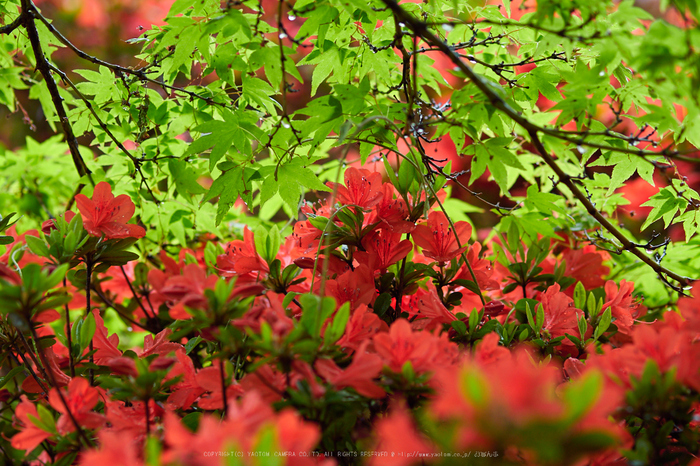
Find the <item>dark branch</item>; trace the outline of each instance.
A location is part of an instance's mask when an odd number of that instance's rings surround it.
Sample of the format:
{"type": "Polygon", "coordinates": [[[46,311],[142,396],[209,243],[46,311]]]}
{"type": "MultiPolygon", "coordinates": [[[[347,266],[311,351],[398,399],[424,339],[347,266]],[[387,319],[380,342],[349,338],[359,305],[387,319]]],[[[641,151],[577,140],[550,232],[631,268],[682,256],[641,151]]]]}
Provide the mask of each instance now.
{"type": "MultiPolygon", "coordinates": [[[[451,48],[431,32],[426,24],[405,11],[395,0],[382,0],[394,14],[397,20],[401,22],[428,43],[448,56],[451,60],[477,87],[489,100],[493,106],[504,113],[527,131],[539,154],[555,173],[561,182],[566,185],[577,199],[598,222],[619,241],[623,248],[633,254],[658,273],[661,278],[668,277],[678,282],[683,287],[688,286],[691,279],[675,273],[667,269],[645,254],[605,217],[597,210],[586,196],[574,183],[570,176],[564,173],[544,147],[539,138],[538,132],[545,133],[561,139],[568,140],[575,139],[562,135],[557,131],[541,127],[531,122],[519,112],[512,108],[493,88],[491,83],[468,67],[451,48]]],[[[628,150],[619,150],[620,148],[609,148],[579,140],[578,144],[630,153],[644,156],[646,152],[634,149],[628,150]]],[[[652,152],[648,155],[668,155],[652,152]]]]}
{"type": "Polygon", "coordinates": [[[4,26],[0,27],[0,34],[9,34],[23,24],[24,18],[24,14],[22,14],[9,24],[4,26]]]}
{"type": "Polygon", "coordinates": [[[22,0],[22,25],[26,30],[35,56],[36,68],[42,75],[45,81],[68,144],[75,167],[80,177],[87,176],[94,187],[94,182],[91,177],[91,173],[81,156],[78,143],[63,105],[63,99],[60,95],[58,87],[55,82],[51,73],[51,67],[48,61],[44,55],[35,22],[35,17],[38,13],[31,0],[22,0]]]}
{"type": "MultiPolygon", "coordinates": [[[[612,234],[621,245],[621,249],[628,251],[637,257],[650,267],[661,277],[667,276],[681,284],[683,287],[688,286],[691,279],[675,273],[661,266],[658,262],[644,254],[639,248],[644,246],[631,241],[605,217],[595,207],[588,197],[578,187],[570,176],[564,173],[542,144],[536,131],[528,131],[533,143],[539,154],[547,164],[555,173],[559,179],[559,182],[567,186],[577,200],[585,207],[589,214],[597,220],[605,230],[612,234]]],[[[674,285],[674,289],[681,291],[676,287],[674,285]]]]}

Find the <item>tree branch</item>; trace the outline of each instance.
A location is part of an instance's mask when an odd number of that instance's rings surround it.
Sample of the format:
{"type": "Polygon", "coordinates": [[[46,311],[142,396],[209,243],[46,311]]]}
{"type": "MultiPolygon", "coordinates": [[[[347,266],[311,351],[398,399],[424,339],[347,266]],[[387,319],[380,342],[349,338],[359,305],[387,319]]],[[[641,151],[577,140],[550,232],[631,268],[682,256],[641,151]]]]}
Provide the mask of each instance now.
{"type": "Polygon", "coordinates": [[[184,93],[193,98],[198,98],[205,101],[210,104],[226,107],[226,104],[221,104],[215,101],[210,97],[203,96],[191,91],[190,91],[158,81],[147,76],[147,70],[153,65],[148,65],[138,69],[135,69],[107,62],[88,54],[77,47],[72,43],[59,31],[42,15],[34,8],[34,16],[41,21],[54,36],[63,44],[75,53],[78,57],[98,65],[103,66],[113,71],[119,78],[124,74],[133,75],[139,79],[171,90],[184,93]]]}
{"type": "Polygon", "coordinates": [[[567,186],[574,196],[599,223],[606,230],[616,238],[622,246],[622,250],[626,250],[633,254],[654,270],[661,278],[665,275],[674,280],[680,283],[683,287],[688,286],[691,279],[677,274],[665,268],[644,253],[639,249],[639,245],[626,238],[622,232],[618,229],[606,218],[594,206],[588,198],[574,183],[571,177],[562,171],[555,161],[543,146],[536,131],[529,131],[529,134],[535,147],[545,162],[556,174],[560,182],[567,186]]]}
{"type": "Polygon", "coordinates": [[[63,105],[63,99],[60,95],[58,87],[52,76],[50,64],[44,55],[35,22],[36,15],[38,15],[36,8],[30,0],[21,0],[21,3],[23,12],[21,16],[23,26],[26,30],[35,56],[36,68],[41,74],[45,81],[68,144],[74,164],[78,173],[81,178],[86,175],[93,186],[95,185],[89,169],[82,158],[79,149],[78,143],[63,105]]]}
{"type": "Polygon", "coordinates": [[[23,24],[24,18],[24,12],[13,21],[10,24],[0,27],[0,34],[9,34],[23,24]]]}
{"type": "MultiPolygon", "coordinates": [[[[572,142],[572,138],[558,133],[558,131],[541,127],[531,122],[507,103],[495,90],[490,82],[476,73],[460,59],[459,55],[430,31],[426,24],[405,11],[395,0],[382,0],[394,14],[398,20],[433,47],[442,52],[465,74],[489,100],[492,105],[504,113],[527,131],[540,156],[555,173],[562,183],[568,187],[576,198],[597,221],[621,243],[623,249],[627,250],[644,262],[662,277],[666,276],[676,281],[683,287],[688,286],[691,280],[667,269],[640,251],[636,244],[628,240],[623,233],[599,212],[573,182],[570,176],[564,173],[544,147],[538,136],[539,132],[572,142]]],[[[581,140],[576,142],[581,145],[609,149],[598,144],[591,144],[581,140]]],[[[618,151],[640,155],[647,151],[623,149],[618,151]]],[[[655,155],[670,155],[650,152],[655,155]]]]}
{"type": "Polygon", "coordinates": [[[428,29],[428,25],[408,13],[394,0],[382,0],[396,16],[398,20],[413,31],[432,47],[431,49],[443,52],[459,69],[488,98],[491,105],[505,113],[510,118],[527,131],[537,131],[568,142],[589,147],[634,155],[642,157],[649,156],[663,156],[671,158],[679,158],[681,152],[665,149],[659,152],[641,150],[643,149],[618,147],[595,143],[587,142],[583,136],[572,136],[570,132],[539,126],[525,118],[522,113],[511,107],[495,90],[492,83],[480,75],[474,72],[472,68],[464,63],[453,47],[441,40],[428,29]]]}

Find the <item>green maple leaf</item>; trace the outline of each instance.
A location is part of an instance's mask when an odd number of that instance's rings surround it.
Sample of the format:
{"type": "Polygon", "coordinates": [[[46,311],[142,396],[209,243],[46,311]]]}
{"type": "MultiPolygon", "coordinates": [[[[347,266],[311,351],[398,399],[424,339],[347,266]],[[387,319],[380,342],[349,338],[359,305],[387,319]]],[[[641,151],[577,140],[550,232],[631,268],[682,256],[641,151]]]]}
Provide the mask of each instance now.
{"type": "Polygon", "coordinates": [[[261,205],[263,204],[278,192],[283,201],[291,208],[293,212],[297,212],[299,202],[303,193],[306,189],[329,192],[331,190],[321,182],[311,169],[306,167],[304,161],[300,156],[287,163],[279,166],[276,175],[273,173],[267,176],[261,188],[261,205]]]}
{"type": "Polygon", "coordinates": [[[99,66],[99,73],[91,70],[76,70],[75,72],[81,75],[89,81],[77,84],[78,89],[84,94],[94,96],[94,103],[99,105],[112,100],[120,100],[120,95],[116,83],[117,79],[111,71],[107,67],[99,66]]]}
{"type": "Polygon", "coordinates": [[[653,178],[654,167],[649,161],[631,154],[619,153],[609,153],[589,165],[594,166],[614,166],[607,193],[609,197],[615,190],[621,186],[636,173],[643,179],[652,186],[655,186],[653,178]]]}
{"type": "Polygon", "coordinates": [[[650,225],[659,219],[663,219],[665,228],[668,226],[678,212],[685,210],[688,202],[679,197],[669,188],[663,188],[648,201],[640,206],[645,206],[652,207],[652,211],[640,229],[644,230],[650,225]]]}

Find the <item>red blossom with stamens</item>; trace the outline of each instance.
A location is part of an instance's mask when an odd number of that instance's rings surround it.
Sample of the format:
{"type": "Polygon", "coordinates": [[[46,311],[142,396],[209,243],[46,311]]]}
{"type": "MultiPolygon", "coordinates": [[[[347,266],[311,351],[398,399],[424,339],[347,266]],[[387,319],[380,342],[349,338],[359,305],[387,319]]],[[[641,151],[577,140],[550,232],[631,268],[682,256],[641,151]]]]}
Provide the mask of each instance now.
{"type": "Polygon", "coordinates": [[[359,262],[368,265],[371,271],[378,270],[384,273],[389,266],[394,264],[406,257],[413,247],[412,243],[408,240],[401,240],[401,234],[392,232],[388,230],[377,230],[363,237],[362,244],[366,251],[358,251],[355,256],[359,262]]]}
{"type": "Polygon", "coordinates": [[[614,319],[613,323],[617,326],[619,332],[623,334],[630,334],[635,318],[639,317],[645,309],[637,301],[632,295],[634,288],[634,283],[622,279],[619,286],[610,280],[605,283],[606,303],[603,305],[602,312],[610,307],[612,316],[614,319]]]}
{"type": "Polygon", "coordinates": [[[376,294],[376,290],[372,273],[366,265],[361,265],[354,270],[348,271],[342,274],[335,279],[327,281],[325,285],[325,292],[327,296],[331,296],[335,298],[338,305],[349,302],[351,309],[355,309],[362,304],[368,305],[372,303],[376,294]]]}
{"type": "Polygon", "coordinates": [[[408,218],[410,213],[404,200],[398,197],[394,200],[394,195],[396,190],[391,183],[385,183],[382,188],[383,194],[382,201],[374,207],[373,216],[370,216],[370,221],[374,222],[374,216],[382,222],[378,228],[387,229],[396,233],[408,233],[415,229],[415,223],[409,221],[408,218]]]}
{"type": "Polygon", "coordinates": [[[83,218],[83,225],[90,235],[99,237],[104,235],[105,239],[132,238],[141,238],[145,236],[146,232],[144,228],[140,226],[126,223],[131,219],[135,211],[135,206],[130,197],[125,194],[115,197],[112,193],[112,187],[105,181],[96,184],[92,199],[82,194],[75,195],[76,204],[83,218]]]}
{"type": "Polygon", "coordinates": [[[452,230],[449,222],[444,213],[434,211],[429,214],[427,225],[418,225],[411,234],[416,245],[421,247],[425,256],[443,264],[458,256],[469,248],[468,243],[472,233],[472,227],[467,221],[455,222],[455,231],[452,230]]]}
{"type": "Polygon", "coordinates": [[[364,169],[358,169],[351,167],[345,171],[344,177],[345,185],[329,182],[327,184],[330,188],[336,190],[338,200],[344,205],[355,205],[365,209],[371,208],[378,204],[382,199],[384,195],[382,188],[382,177],[380,173],[374,172],[364,169]]]}
{"type": "Polygon", "coordinates": [[[188,264],[182,270],[182,275],[170,276],[164,282],[161,280],[163,272],[152,270],[148,277],[150,282],[153,287],[164,299],[164,301],[171,303],[170,316],[174,319],[187,319],[191,318],[190,314],[185,310],[185,306],[197,309],[204,309],[208,304],[208,300],[204,295],[205,289],[213,289],[219,278],[215,275],[211,275],[207,276],[205,271],[198,264],[188,264]]]}
{"type": "Polygon", "coordinates": [[[240,276],[261,272],[265,274],[268,272],[268,267],[264,260],[257,254],[253,232],[246,226],[244,229],[244,240],[235,240],[229,243],[226,249],[226,253],[217,257],[217,266],[221,271],[223,277],[240,276]]]}
{"type": "Polygon", "coordinates": [[[442,324],[448,324],[458,319],[452,312],[447,309],[437,295],[435,288],[431,288],[427,293],[424,292],[421,296],[417,298],[417,313],[415,309],[409,310],[409,314],[415,313],[417,317],[416,323],[422,323],[423,328],[433,328],[442,324]]]}

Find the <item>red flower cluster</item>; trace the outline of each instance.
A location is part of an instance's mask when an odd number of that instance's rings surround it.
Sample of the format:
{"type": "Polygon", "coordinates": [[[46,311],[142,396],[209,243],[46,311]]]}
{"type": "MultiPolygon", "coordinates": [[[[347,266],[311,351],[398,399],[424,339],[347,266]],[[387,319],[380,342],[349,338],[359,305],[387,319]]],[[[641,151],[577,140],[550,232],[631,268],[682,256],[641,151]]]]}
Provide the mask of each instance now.
{"type": "MultiPolygon", "coordinates": [[[[544,253],[531,254],[532,242],[509,248],[474,242],[469,222],[451,223],[443,212],[433,210],[416,226],[409,214],[419,202],[368,170],[349,168],[343,184],[331,184],[336,196],[303,210],[308,218],[298,221],[285,241],[272,235],[262,242],[245,226],[241,238],[219,246],[211,236],[173,258],[163,251],[147,265],[101,266],[87,295],[74,287],[55,286],[56,307],[85,308],[90,297],[90,317],[68,322],[73,340],[69,349],[64,327],[42,326],[47,309],[25,315],[37,333],[26,338],[56,342],[28,358],[13,345],[12,353],[28,367],[15,407],[11,447],[29,452],[40,446],[81,450],[78,463],[109,462],[118,457],[124,464],[145,465],[144,444],[157,445],[160,465],[222,464],[222,457],[201,455],[211,451],[287,451],[286,464],[333,464],[333,460],[311,451],[363,445],[398,453],[390,464],[413,464],[409,454],[489,449],[508,462],[564,462],[564,451],[576,445],[567,461],[619,460],[621,447],[632,448],[629,431],[642,418],[632,395],[644,384],[659,388],[658,377],[664,377],[665,397],[677,404],[647,422],[698,408],[700,387],[700,318],[694,298],[680,300],[681,315],[671,311],[651,324],[631,282],[606,281],[608,256],[570,238],[536,244],[544,253]],[[141,346],[108,331],[114,310],[130,325],[148,330],[141,346]]],[[[82,195],[76,200],[87,233],[109,239],[145,236],[143,228],[128,223],[136,208],[125,194],[114,198],[108,183],[97,184],[92,200],[82,195]]],[[[35,267],[51,270],[57,267],[27,250],[18,269],[5,255],[0,263],[0,285],[11,292],[34,285],[26,279],[35,267]]],[[[698,427],[687,422],[688,439],[668,437],[671,446],[688,452],[698,427]]],[[[86,255],[73,259],[73,266],[87,275],[86,255]]],[[[51,231],[63,222],[46,223],[47,241],[56,240],[51,231]]],[[[19,248],[27,237],[14,234],[19,248]]],[[[96,242],[106,248],[118,242],[96,242]]]]}

